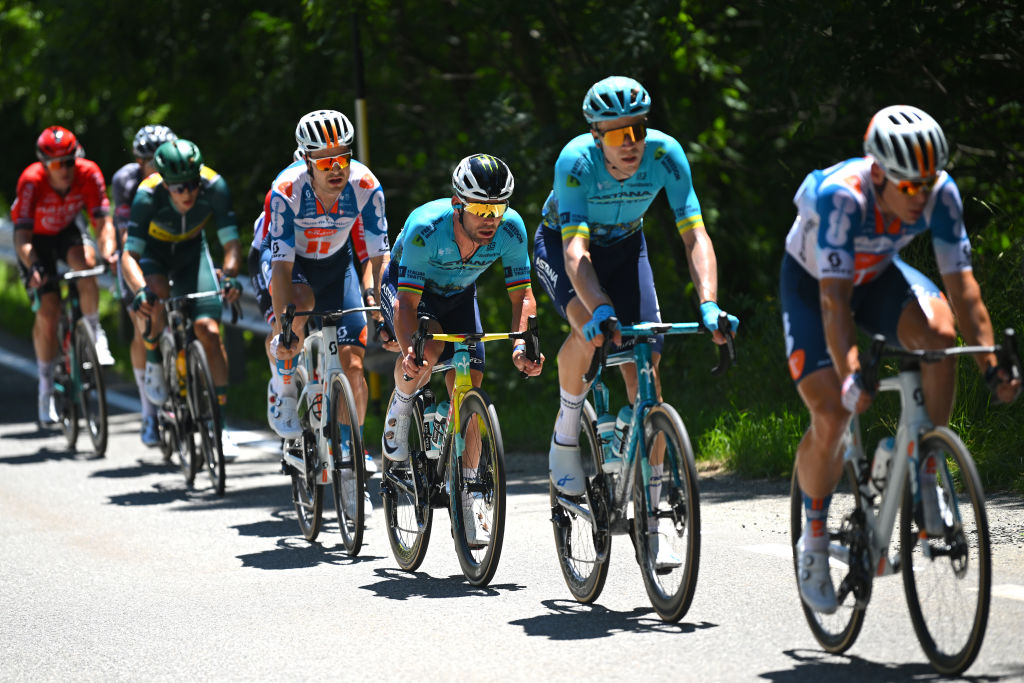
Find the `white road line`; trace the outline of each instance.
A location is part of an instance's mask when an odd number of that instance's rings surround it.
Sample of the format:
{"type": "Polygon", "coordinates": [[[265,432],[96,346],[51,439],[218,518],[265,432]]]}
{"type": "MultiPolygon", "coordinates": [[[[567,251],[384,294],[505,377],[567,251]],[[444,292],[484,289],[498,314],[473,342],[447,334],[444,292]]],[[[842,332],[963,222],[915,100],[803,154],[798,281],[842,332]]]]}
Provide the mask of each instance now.
{"type": "Polygon", "coordinates": [[[1020,601],[1024,601],[1024,586],[1013,584],[1003,584],[999,585],[993,585],[992,592],[993,597],[998,597],[1011,599],[1020,601]]]}

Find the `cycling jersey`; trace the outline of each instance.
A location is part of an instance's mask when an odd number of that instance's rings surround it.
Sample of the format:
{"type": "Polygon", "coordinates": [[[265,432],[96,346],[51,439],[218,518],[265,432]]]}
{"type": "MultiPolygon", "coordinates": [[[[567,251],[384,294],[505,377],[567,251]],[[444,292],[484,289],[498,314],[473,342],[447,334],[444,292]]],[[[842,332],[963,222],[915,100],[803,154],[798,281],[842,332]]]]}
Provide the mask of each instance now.
{"type": "Polygon", "coordinates": [[[270,203],[269,226],[273,262],[283,261],[293,262],[296,256],[311,260],[329,259],[344,247],[354,227],[361,224],[366,243],[367,257],[383,256],[389,252],[383,191],[378,181],[365,165],[353,160],[350,164],[349,180],[333,205],[328,208],[324,207],[313,191],[310,176],[304,163],[294,163],[283,170],[274,181],[270,203]]]}
{"type": "Polygon", "coordinates": [[[887,225],[877,206],[875,195],[871,190],[871,158],[856,158],[841,162],[827,169],[814,171],[805,178],[794,198],[798,215],[786,238],[786,251],[814,278],[828,277],[853,280],[855,286],[867,283],[884,271],[902,248],[911,242],[916,235],[930,229],[937,262],[942,275],[971,269],[970,244],[963,221],[961,197],[954,181],[946,172],[942,172],[924,207],[921,217],[912,226],[895,219],[887,225]]]}
{"type": "Polygon", "coordinates": [[[479,247],[468,257],[463,260],[454,235],[454,209],[450,199],[438,199],[418,207],[410,215],[396,241],[392,255],[391,269],[398,265],[397,290],[448,297],[455,296],[470,287],[484,270],[500,258],[504,267],[505,287],[510,292],[530,287],[530,269],[525,226],[519,214],[511,208],[507,210],[490,243],[479,247]]]}
{"type": "Polygon", "coordinates": [[[126,164],[116,171],[111,180],[110,186],[112,192],[114,209],[113,214],[114,225],[119,231],[126,230],[130,217],[131,205],[139,185],[143,179],[142,166],[135,162],[126,164]]]}
{"type": "Polygon", "coordinates": [[[54,190],[47,178],[46,172],[41,162],[32,163],[23,171],[17,183],[16,198],[11,208],[11,219],[16,229],[32,230],[35,235],[55,235],[72,226],[77,215],[83,210],[87,211],[94,229],[98,230],[100,220],[109,214],[109,206],[103,174],[95,162],[82,158],[76,158],[74,176],[69,190],[63,195],[54,190]]]}
{"type": "Polygon", "coordinates": [[[704,224],[699,204],[693,188],[689,164],[680,144],[673,137],[654,129],[648,129],[643,158],[636,172],[624,180],[615,179],[606,168],[603,152],[590,133],[579,135],[564,147],[555,164],[554,187],[543,207],[541,224],[544,228],[561,232],[563,239],[578,235],[586,237],[596,246],[610,246],[641,230],[643,216],[660,190],[664,188],[680,234],[704,224]]]}

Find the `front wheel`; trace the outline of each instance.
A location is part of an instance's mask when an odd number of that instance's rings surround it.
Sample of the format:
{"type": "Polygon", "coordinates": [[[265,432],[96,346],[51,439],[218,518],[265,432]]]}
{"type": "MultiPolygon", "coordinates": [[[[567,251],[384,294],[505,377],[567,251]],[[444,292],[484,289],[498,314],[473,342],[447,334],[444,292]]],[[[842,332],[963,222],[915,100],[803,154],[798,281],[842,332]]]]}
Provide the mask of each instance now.
{"type": "Polygon", "coordinates": [[[502,439],[496,410],[485,392],[479,388],[473,388],[465,394],[459,408],[460,433],[448,441],[449,448],[450,506],[456,552],[465,575],[472,585],[483,586],[490,582],[497,568],[503,543],[506,503],[506,480],[502,439]],[[456,441],[464,444],[459,455],[456,441]]]}
{"type": "Polygon", "coordinates": [[[289,468],[292,482],[291,489],[293,503],[300,529],[305,539],[310,542],[315,541],[321,528],[323,512],[324,486],[317,483],[317,474],[319,474],[316,438],[312,431],[306,429],[299,439],[285,441],[285,446],[292,454],[303,457],[305,472],[293,467],[289,468]]]}
{"type": "Polygon", "coordinates": [[[589,401],[584,403],[579,444],[584,463],[591,463],[583,470],[597,472],[595,476],[587,478],[585,494],[576,498],[563,496],[549,480],[549,493],[552,515],[551,519],[560,569],[567,586],[575,599],[584,605],[593,602],[600,596],[608,574],[611,539],[609,527],[609,498],[605,476],[602,471],[601,445],[596,430],[596,414],[589,401]]]}
{"type": "Polygon", "coordinates": [[[93,331],[85,319],[79,319],[76,328],[75,341],[76,359],[79,370],[79,394],[81,410],[93,445],[94,454],[98,457],[103,457],[107,446],[108,436],[108,417],[104,382],[102,370],[95,347],[93,331]]]}
{"type": "Polygon", "coordinates": [[[915,515],[913,498],[908,486],[904,496],[900,534],[904,586],[914,630],[925,653],[935,669],[945,675],[956,675],[966,670],[975,659],[984,638],[991,596],[991,554],[984,494],[973,459],[959,437],[948,428],[940,427],[922,436],[919,447],[921,462],[933,455],[936,459],[936,479],[934,492],[921,491],[921,503],[935,505],[944,527],[942,534],[929,535],[923,528],[921,510],[915,515]]]}
{"type": "Polygon", "coordinates": [[[435,465],[435,461],[425,459],[426,440],[423,429],[424,397],[422,393],[415,399],[409,431],[410,457],[402,463],[383,457],[381,491],[388,538],[395,560],[404,571],[415,571],[423,561],[429,543],[432,526],[432,508],[430,502],[426,469],[435,465]]]}
{"type": "Polygon", "coordinates": [[[365,458],[356,409],[350,385],[344,375],[338,374],[333,377],[329,391],[329,404],[323,415],[323,420],[329,420],[329,436],[333,463],[332,478],[332,491],[340,531],[347,553],[355,557],[361,549],[364,527],[365,458]]]}
{"type": "Polygon", "coordinates": [[[664,622],[676,622],[685,614],[691,603],[697,583],[700,548],[700,528],[699,497],[694,456],[687,432],[675,410],[669,404],[661,404],[650,409],[643,419],[643,444],[646,451],[643,456],[636,458],[633,489],[634,527],[638,558],[648,595],[652,605],[664,622]],[[662,460],[659,477],[658,466],[652,463],[662,460]]]}
{"type": "Polygon", "coordinates": [[[54,406],[69,449],[75,451],[79,430],[78,416],[79,406],[74,397],[73,379],[69,370],[70,356],[60,353],[57,358],[54,376],[54,406]]]}
{"type": "Polygon", "coordinates": [[[199,433],[201,456],[217,495],[224,495],[226,474],[221,441],[221,420],[219,406],[215,388],[204,349],[199,341],[195,340],[189,344],[187,353],[190,406],[195,427],[199,433]]]}

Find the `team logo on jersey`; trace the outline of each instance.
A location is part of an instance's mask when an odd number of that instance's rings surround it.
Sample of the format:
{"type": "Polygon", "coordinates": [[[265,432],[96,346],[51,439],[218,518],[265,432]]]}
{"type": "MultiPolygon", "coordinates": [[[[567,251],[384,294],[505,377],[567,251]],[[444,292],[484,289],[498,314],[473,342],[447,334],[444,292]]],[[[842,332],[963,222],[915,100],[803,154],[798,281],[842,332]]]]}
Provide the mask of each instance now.
{"type": "Polygon", "coordinates": [[[568,187],[580,187],[581,183],[573,174],[568,174],[566,183],[568,187]]]}
{"type": "Polygon", "coordinates": [[[660,146],[655,150],[654,157],[655,160],[659,160],[668,152],[662,147],[660,146]]]}
{"type": "Polygon", "coordinates": [[[425,241],[421,235],[416,235],[412,240],[412,245],[419,247],[425,247],[425,241]]]}
{"type": "Polygon", "coordinates": [[[361,177],[359,182],[359,186],[364,189],[373,189],[376,185],[373,177],[368,175],[361,177]]]}
{"type": "Polygon", "coordinates": [[[293,184],[291,181],[287,181],[280,184],[276,190],[290,199],[292,197],[293,189],[293,184]]]}

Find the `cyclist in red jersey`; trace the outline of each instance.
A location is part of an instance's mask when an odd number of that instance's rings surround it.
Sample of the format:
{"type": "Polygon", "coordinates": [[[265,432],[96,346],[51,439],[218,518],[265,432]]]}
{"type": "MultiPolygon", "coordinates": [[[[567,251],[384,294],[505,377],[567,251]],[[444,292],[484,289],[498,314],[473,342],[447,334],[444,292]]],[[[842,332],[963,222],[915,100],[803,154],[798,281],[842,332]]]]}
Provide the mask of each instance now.
{"type": "MultiPolygon", "coordinates": [[[[96,234],[100,257],[111,264],[115,257],[115,236],[103,175],[97,164],[85,158],[75,135],[61,126],[50,126],[40,134],[35,145],[38,161],[28,166],[19,177],[15,201],[11,210],[11,219],[14,224],[14,242],[21,279],[33,299],[35,313],[33,340],[39,371],[39,396],[38,417],[41,425],[54,424],[57,420],[53,399],[53,365],[57,348],[56,329],[60,311],[56,260],[62,260],[75,270],[96,266],[96,245],[89,236],[79,215],[85,210],[96,234]]],[[[102,364],[113,364],[106,336],[99,324],[98,311],[99,292],[95,277],[78,280],[82,312],[95,333],[97,351],[102,364]]]]}

